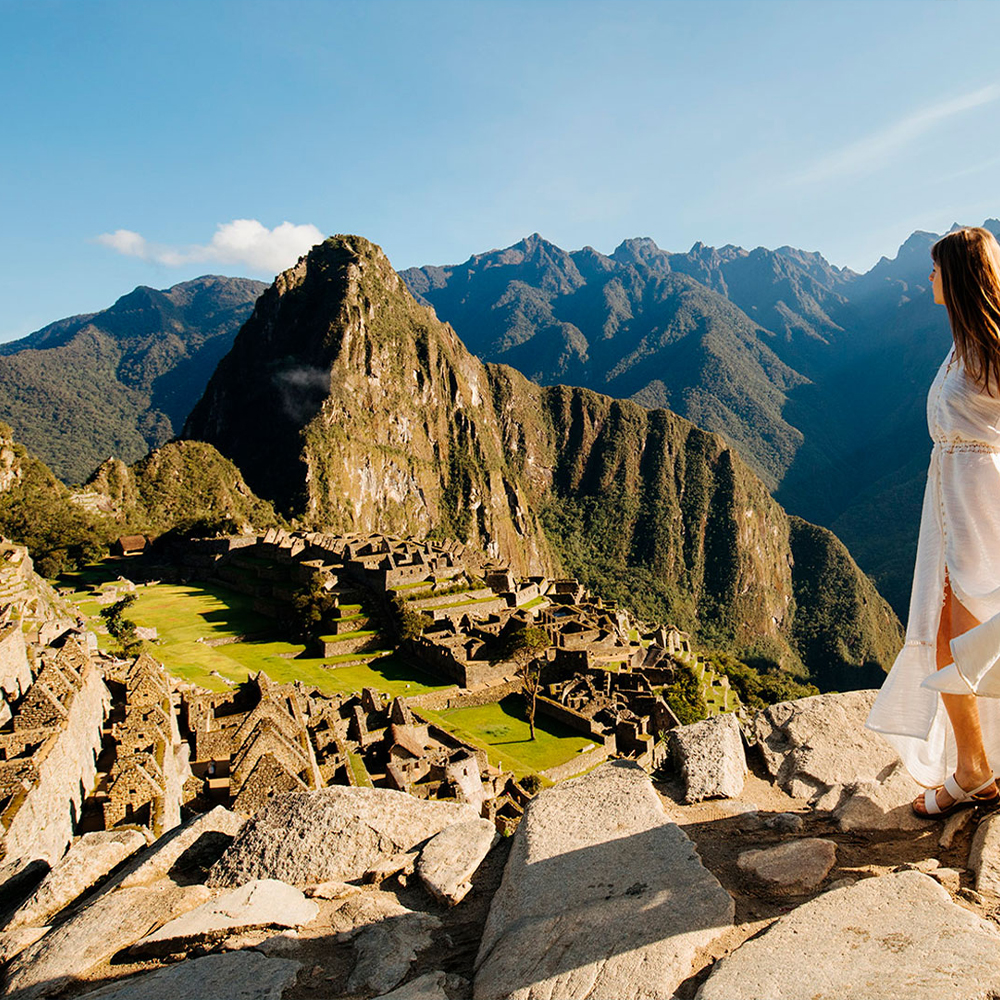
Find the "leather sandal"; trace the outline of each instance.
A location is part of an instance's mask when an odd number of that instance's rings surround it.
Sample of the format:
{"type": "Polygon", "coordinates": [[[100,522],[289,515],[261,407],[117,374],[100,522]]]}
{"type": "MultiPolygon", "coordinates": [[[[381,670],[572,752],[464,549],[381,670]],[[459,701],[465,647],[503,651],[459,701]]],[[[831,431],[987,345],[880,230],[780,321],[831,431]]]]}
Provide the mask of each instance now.
{"type": "Polygon", "coordinates": [[[1000,803],[1000,793],[994,784],[996,779],[992,777],[976,788],[967,791],[959,785],[954,775],[946,779],[943,785],[926,789],[923,798],[924,812],[913,810],[917,816],[934,817],[945,817],[961,809],[1000,803]],[[937,805],[937,792],[942,787],[955,800],[945,808],[937,805]],[[982,795],[993,784],[993,793],[982,795]]]}

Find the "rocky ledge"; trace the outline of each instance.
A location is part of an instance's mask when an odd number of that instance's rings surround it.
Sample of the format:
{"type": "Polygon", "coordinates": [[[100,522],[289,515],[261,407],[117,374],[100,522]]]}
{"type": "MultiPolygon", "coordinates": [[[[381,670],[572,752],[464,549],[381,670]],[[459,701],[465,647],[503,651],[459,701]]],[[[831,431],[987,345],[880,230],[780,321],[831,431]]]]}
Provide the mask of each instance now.
{"type": "Polygon", "coordinates": [[[614,761],[537,794],[512,838],[502,839],[467,806],[420,800],[390,791],[343,787],[278,795],[251,818],[219,808],[195,817],[152,844],[127,831],[82,836],[52,868],[25,858],[0,870],[0,939],[7,997],[143,998],[332,998],[414,1000],[739,998],[985,998],[1000,995],[1000,814],[960,813],[943,823],[913,818],[907,803],[918,791],[885,745],[862,728],[873,692],[807,698],[771,707],[741,736],[730,718],[675,731],[667,770],[651,778],[629,761],[614,761]]]}

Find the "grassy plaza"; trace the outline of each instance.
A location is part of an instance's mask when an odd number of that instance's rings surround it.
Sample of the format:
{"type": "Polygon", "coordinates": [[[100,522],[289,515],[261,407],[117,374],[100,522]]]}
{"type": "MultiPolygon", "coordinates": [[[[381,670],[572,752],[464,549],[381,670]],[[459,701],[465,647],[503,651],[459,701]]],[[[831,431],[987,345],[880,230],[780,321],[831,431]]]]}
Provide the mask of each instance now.
{"type": "MultiPolygon", "coordinates": [[[[298,680],[327,694],[350,693],[368,686],[391,696],[420,694],[448,686],[389,652],[371,657],[367,662],[338,666],[336,662],[360,659],[358,654],[323,658],[308,656],[305,644],[278,639],[273,621],[253,611],[251,598],[215,584],[159,584],[139,586],[135,592],[137,599],[127,614],[138,626],[157,628],[158,639],[148,644],[150,652],[175,677],[198,684],[210,690],[223,691],[262,669],[275,682],[286,683],[298,680]],[[243,637],[247,638],[211,646],[204,641],[243,637]]],[[[75,596],[82,613],[96,617],[101,607],[90,591],[77,591],[75,596]]],[[[104,646],[110,640],[102,635],[99,639],[104,646]]],[[[339,638],[348,639],[357,633],[350,633],[339,638]]]]}
{"type": "Polygon", "coordinates": [[[512,771],[519,777],[529,773],[536,773],[564,763],[594,745],[591,740],[548,718],[536,716],[536,740],[531,740],[523,698],[519,695],[511,695],[499,702],[477,707],[449,709],[436,712],[420,710],[427,718],[468,742],[486,749],[491,763],[512,771]]]}

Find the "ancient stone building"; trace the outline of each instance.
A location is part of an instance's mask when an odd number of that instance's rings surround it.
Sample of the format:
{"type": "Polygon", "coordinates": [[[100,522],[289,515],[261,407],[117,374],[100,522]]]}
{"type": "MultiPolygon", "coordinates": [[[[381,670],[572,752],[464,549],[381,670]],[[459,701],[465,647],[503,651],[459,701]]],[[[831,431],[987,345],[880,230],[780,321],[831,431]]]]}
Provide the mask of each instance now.
{"type": "Polygon", "coordinates": [[[238,691],[224,694],[188,694],[184,699],[187,725],[194,738],[197,762],[228,773],[230,797],[234,808],[252,812],[277,791],[323,787],[324,782],[309,733],[304,693],[298,685],[276,685],[262,672],[246,682],[238,691]]]}
{"type": "Polygon", "coordinates": [[[102,797],[104,826],[109,829],[121,824],[136,824],[147,827],[157,837],[180,823],[182,806],[195,792],[189,761],[189,745],[181,739],[173,706],[169,680],[161,665],[147,653],[141,653],[129,666],[124,675],[124,696],[123,717],[111,727],[115,743],[114,761],[106,779],[102,797]]]}
{"type": "Polygon", "coordinates": [[[110,694],[83,641],[71,635],[59,647],[39,650],[39,671],[23,696],[11,706],[12,716],[0,731],[0,858],[44,859],[52,863],[62,855],[72,838],[86,791],[93,787],[101,741],[101,728],[110,704],[110,694]]]}

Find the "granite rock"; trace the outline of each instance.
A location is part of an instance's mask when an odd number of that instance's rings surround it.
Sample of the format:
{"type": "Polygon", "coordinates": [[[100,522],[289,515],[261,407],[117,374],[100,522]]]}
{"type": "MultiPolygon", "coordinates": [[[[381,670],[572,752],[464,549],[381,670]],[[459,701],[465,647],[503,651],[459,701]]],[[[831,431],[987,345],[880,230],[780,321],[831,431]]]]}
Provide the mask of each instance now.
{"type": "Polygon", "coordinates": [[[742,793],[747,772],[746,758],[738,722],[732,713],[726,713],[692,724],[670,730],[668,738],[671,754],[685,784],[685,801],[691,803],[710,798],[735,798],[742,793]]]}
{"type": "Polygon", "coordinates": [[[754,724],[757,743],[771,777],[788,793],[799,798],[816,799],[833,786],[881,780],[899,760],[896,753],[881,736],[863,727],[876,695],[877,691],[852,691],[842,693],[824,694],[772,705],[757,716],[754,724]]]}
{"type": "Polygon", "coordinates": [[[294,984],[301,963],[287,959],[267,957],[254,951],[242,951],[216,954],[186,961],[117,983],[113,983],[85,995],[79,1000],[148,1000],[159,997],[176,1000],[280,1000],[285,989],[294,984]]]}
{"type": "Polygon", "coordinates": [[[124,830],[98,831],[84,834],[52,868],[35,891],[14,914],[8,927],[46,924],[50,918],[96,883],[130,855],[146,845],[146,839],[139,830],[124,830]]]}
{"type": "Polygon", "coordinates": [[[955,838],[975,819],[975,809],[963,809],[953,814],[945,820],[938,842],[940,847],[947,849],[951,847],[955,838]]]}
{"type": "Polygon", "coordinates": [[[208,885],[231,888],[254,878],[275,878],[293,885],[307,885],[330,880],[342,881],[360,878],[384,856],[409,851],[453,823],[478,818],[472,805],[422,800],[395,790],[339,786],[330,786],[316,791],[276,794],[263,809],[250,819],[210,873],[208,885]]]}
{"type": "Polygon", "coordinates": [[[952,902],[947,893],[928,876],[913,870],[860,881],[849,887],[828,891],[781,917],[762,934],[747,941],[718,963],[696,995],[699,1000],[810,1000],[817,997],[827,1000],[983,1000],[996,994],[1000,981],[1000,932],[995,926],[952,902]]]}
{"type": "Polygon", "coordinates": [[[740,854],[737,861],[738,868],[752,877],[764,887],[777,894],[797,895],[814,891],[822,882],[836,863],[836,845],[831,841],[814,837],[787,842],[770,848],[746,851],[740,854]]]}
{"type": "Polygon", "coordinates": [[[132,944],[152,929],[205,901],[212,893],[202,885],[180,887],[166,880],[160,884],[119,889],[99,896],[87,906],[20,953],[8,966],[7,991],[22,1000],[55,992],[69,981],[132,944]]]}
{"type": "Polygon", "coordinates": [[[1000,813],[994,813],[985,817],[980,823],[973,838],[967,866],[974,872],[976,879],[975,887],[978,892],[1000,895],[1000,813]]]}
{"type": "Polygon", "coordinates": [[[460,977],[439,972],[430,972],[415,978],[388,993],[373,1000],[449,1000],[449,994],[446,990],[446,986],[456,992],[461,992],[463,987],[467,988],[472,985],[460,977]]]}
{"type": "Polygon", "coordinates": [[[693,959],[731,925],[735,907],[732,898],[702,865],[692,843],[676,824],[669,822],[647,775],[636,764],[623,760],[605,764],[585,775],[544,790],[529,804],[514,838],[501,886],[494,896],[476,962],[474,996],[480,1000],[539,997],[668,998],[691,973],[693,959]]]}
{"type": "Polygon", "coordinates": [[[432,933],[441,927],[441,920],[432,914],[416,911],[408,911],[365,926],[353,936],[352,942],[356,957],[355,966],[346,986],[350,993],[361,992],[385,993],[399,985],[409,972],[412,963],[419,953],[432,945],[432,933]]]}
{"type": "Polygon", "coordinates": [[[494,824],[482,818],[454,824],[434,836],[427,844],[421,853],[417,867],[417,873],[425,886],[437,900],[453,906],[464,899],[472,887],[471,878],[498,839],[494,824]]]}
{"type": "Polygon", "coordinates": [[[136,943],[131,950],[137,954],[169,955],[185,950],[192,945],[212,941],[260,927],[295,928],[311,922],[318,914],[319,906],[306,898],[300,890],[275,880],[253,880],[236,889],[221,895],[170,921],[136,943]]]}
{"type": "Polygon", "coordinates": [[[151,846],[137,855],[111,882],[109,888],[119,885],[126,888],[151,883],[168,875],[176,881],[203,881],[205,871],[228,847],[245,822],[245,818],[219,805],[206,813],[196,816],[157,839],[151,846]]]}

